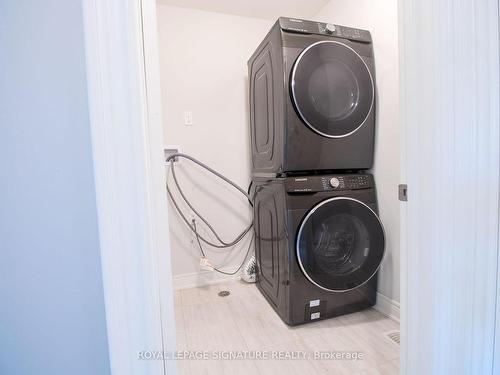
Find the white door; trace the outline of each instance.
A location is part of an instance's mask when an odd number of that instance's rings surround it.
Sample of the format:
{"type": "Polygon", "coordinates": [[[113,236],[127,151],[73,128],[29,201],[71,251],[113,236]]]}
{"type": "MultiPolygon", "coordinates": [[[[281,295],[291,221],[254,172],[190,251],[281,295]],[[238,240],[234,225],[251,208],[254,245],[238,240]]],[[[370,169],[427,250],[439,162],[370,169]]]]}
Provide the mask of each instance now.
{"type": "Polygon", "coordinates": [[[499,374],[499,356],[495,357],[495,322],[497,291],[499,194],[499,63],[498,0],[465,1],[447,0],[405,0],[400,3],[402,103],[402,119],[406,132],[404,141],[408,202],[402,212],[405,223],[402,272],[402,374],[499,374]]]}

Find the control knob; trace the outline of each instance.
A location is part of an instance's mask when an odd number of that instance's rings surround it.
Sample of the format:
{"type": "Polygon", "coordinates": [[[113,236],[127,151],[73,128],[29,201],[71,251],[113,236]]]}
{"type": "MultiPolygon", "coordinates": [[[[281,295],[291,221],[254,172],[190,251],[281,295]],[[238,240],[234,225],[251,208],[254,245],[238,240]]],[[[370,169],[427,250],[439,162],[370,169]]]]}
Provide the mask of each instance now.
{"type": "Polygon", "coordinates": [[[334,188],[338,188],[340,184],[340,182],[338,178],[334,177],[332,178],[331,178],[329,182],[332,187],[334,188]]]}
{"type": "Polygon", "coordinates": [[[330,34],[334,33],[336,30],[336,26],[332,24],[326,24],[325,29],[326,32],[330,34]]]}

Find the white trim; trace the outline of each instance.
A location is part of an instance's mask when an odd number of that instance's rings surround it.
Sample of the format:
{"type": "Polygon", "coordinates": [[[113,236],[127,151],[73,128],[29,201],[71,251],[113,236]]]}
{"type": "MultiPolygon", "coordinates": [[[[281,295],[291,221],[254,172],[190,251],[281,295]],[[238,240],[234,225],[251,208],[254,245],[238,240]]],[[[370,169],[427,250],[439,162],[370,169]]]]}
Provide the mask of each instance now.
{"type": "MultiPolygon", "coordinates": [[[[179,290],[191,288],[202,287],[222,283],[222,282],[238,280],[241,278],[239,274],[231,275],[223,275],[213,271],[207,271],[203,270],[203,271],[191,273],[180,274],[172,277],[172,281],[174,290],[179,290]]],[[[231,272],[239,266],[237,265],[233,267],[226,267],[221,270],[227,272],[231,272]]]]}
{"type": "MultiPolygon", "coordinates": [[[[155,183],[154,188],[151,189],[152,207],[155,217],[153,224],[156,231],[155,237],[158,241],[157,261],[158,279],[160,291],[160,303],[163,334],[163,350],[171,352],[176,351],[175,325],[172,282],[171,275],[171,260],[167,203],[167,196],[165,186],[167,175],[165,166],[163,125],[162,120],[162,107],[160,81],[159,50],[156,4],[156,0],[140,0],[142,5],[142,31],[144,54],[143,59],[144,63],[145,81],[149,121],[148,134],[150,166],[150,172],[155,183]]],[[[166,374],[177,374],[176,361],[166,361],[166,374]]]]}
{"type": "Polygon", "coordinates": [[[175,334],[170,273],[167,204],[164,192],[165,172],[163,157],[163,134],[159,104],[159,89],[155,89],[149,71],[154,68],[155,60],[151,43],[151,27],[154,27],[155,4],[153,0],[83,0],[87,76],[101,253],[111,371],[113,375],[152,374],[176,374],[172,362],[138,360],[140,350],[171,350],[175,344],[175,334]],[[149,26],[143,31],[142,16],[149,26]]]}
{"type": "Polygon", "coordinates": [[[400,303],[378,292],[377,293],[377,300],[376,304],[373,308],[388,317],[400,323],[400,303]]]}

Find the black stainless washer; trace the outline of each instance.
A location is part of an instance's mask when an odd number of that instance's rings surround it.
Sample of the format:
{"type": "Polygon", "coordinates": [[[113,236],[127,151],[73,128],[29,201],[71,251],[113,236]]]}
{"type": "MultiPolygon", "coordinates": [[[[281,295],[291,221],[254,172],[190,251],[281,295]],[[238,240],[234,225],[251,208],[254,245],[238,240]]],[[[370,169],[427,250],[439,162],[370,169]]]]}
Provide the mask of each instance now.
{"type": "Polygon", "coordinates": [[[256,177],[253,181],[255,245],[257,267],[257,286],[282,319],[288,324],[295,325],[318,319],[324,319],[361,310],[375,304],[377,292],[377,272],[383,259],[385,247],[385,239],[383,227],[378,217],[375,186],[372,175],[361,173],[338,175],[309,175],[273,178],[256,177]]]}

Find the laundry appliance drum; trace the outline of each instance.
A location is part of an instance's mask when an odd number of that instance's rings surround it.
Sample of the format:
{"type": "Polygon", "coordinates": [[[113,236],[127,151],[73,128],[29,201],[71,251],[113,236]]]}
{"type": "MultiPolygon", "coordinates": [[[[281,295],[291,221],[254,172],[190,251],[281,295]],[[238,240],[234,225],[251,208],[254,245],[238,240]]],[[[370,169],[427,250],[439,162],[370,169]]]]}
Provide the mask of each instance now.
{"type": "Polygon", "coordinates": [[[355,132],[362,126],[372,110],[375,94],[373,78],[366,64],[357,52],[345,44],[334,41],[321,41],[311,45],[300,54],[295,63],[291,75],[291,93],[296,111],[306,126],[318,134],[331,138],[339,138],[346,137],[355,132]]]}
{"type": "Polygon", "coordinates": [[[322,201],[315,206],[306,214],[299,227],[296,243],[297,260],[303,273],[313,284],[325,290],[336,292],[345,292],[356,288],[364,284],[374,276],[378,270],[383,259],[385,247],[385,237],[383,227],[376,213],[364,203],[353,198],[341,197],[336,197],[322,201]]]}

